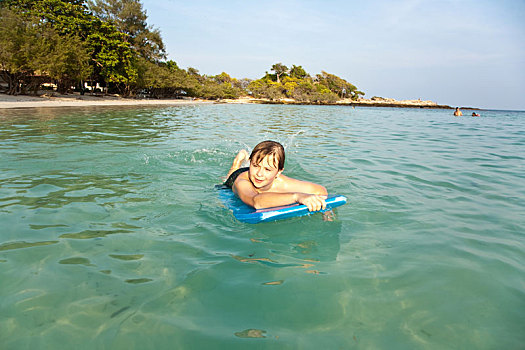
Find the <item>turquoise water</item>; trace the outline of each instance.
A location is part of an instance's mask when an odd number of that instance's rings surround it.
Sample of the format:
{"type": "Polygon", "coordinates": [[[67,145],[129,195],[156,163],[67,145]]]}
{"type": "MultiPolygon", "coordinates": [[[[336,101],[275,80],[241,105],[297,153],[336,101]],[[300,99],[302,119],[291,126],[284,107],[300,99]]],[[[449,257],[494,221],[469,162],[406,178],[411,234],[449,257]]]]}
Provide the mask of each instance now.
{"type": "Polygon", "coordinates": [[[482,111],[482,118],[454,118],[450,110],[248,105],[201,105],[172,107],[0,110],[0,344],[2,349],[320,349],[522,349],[525,342],[525,166],[525,112],[482,111]],[[269,138],[284,143],[287,153],[286,174],[326,185],[330,193],[347,195],[350,203],[336,210],[336,221],[323,221],[321,215],[256,225],[238,223],[221,204],[213,187],[226,173],[237,151],[269,138]]]}

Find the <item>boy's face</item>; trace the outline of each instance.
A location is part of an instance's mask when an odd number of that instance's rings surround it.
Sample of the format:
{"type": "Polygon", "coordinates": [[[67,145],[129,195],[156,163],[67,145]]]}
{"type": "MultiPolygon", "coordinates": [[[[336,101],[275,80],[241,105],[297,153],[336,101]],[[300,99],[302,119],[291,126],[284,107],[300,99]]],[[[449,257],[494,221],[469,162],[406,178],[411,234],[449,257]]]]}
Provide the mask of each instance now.
{"type": "Polygon", "coordinates": [[[250,162],[249,178],[255,188],[260,189],[269,189],[275,179],[282,171],[276,167],[277,161],[273,155],[268,155],[262,159],[259,164],[254,164],[254,162],[250,162]]]}

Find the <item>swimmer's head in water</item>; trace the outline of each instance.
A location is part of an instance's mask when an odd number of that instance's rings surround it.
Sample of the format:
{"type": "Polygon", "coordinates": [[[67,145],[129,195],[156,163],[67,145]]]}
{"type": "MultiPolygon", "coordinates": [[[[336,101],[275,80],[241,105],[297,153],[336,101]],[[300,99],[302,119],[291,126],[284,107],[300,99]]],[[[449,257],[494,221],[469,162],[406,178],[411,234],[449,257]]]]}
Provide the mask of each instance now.
{"type": "Polygon", "coordinates": [[[279,143],[274,141],[264,141],[256,145],[254,149],[253,149],[249,159],[254,164],[260,164],[266,156],[272,156],[268,158],[273,160],[274,166],[280,171],[284,169],[285,158],[285,154],[283,146],[279,143]]]}

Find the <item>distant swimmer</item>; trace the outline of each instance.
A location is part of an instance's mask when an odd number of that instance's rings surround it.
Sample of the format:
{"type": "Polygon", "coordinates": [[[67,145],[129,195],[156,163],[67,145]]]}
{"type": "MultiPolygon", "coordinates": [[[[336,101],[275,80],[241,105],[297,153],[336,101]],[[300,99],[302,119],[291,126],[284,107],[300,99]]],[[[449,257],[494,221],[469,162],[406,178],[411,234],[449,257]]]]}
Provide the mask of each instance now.
{"type": "Polygon", "coordinates": [[[459,108],[460,107],[456,107],[456,109],[454,113],[454,116],[461,116],[463,115],[459,108]]]}
{"type": "Polygon", "coordinates": [[[480,114],[473,112],[472,115],[474,117],[479,117],[480,115],[480,114]]]}

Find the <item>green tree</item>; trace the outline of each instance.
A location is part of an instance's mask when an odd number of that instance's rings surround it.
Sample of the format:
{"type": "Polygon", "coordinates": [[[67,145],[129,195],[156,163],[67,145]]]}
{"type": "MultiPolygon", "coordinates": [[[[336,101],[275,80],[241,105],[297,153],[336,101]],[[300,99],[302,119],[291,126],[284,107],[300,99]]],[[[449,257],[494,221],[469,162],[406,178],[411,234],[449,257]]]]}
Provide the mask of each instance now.
{"type": "Polygon", "coordinates": [[[252,96],[256,98],[259,98],[264,97],[264,92],[267,84],[261,79],[257,79],[252,81],[248,84],[247,89],[252,96]]]}
{"type": "Polygon", "coordinates": [[[20,15],[6,8],[0,8],[0,72],[3,78],[8,84],[8,94],[12,94],[17,95],[22,93],[22,86],[21,82],[27,77],[33,74],[40,56],[41,49],[39,40],[42,35],[42,28],[38,26],[38,18],[32,18],[28,20],[20,15]]]}
{"type": "Polygon", "coordinates": [[[305,70],[304,70],[302,66],[296,66],[294,64],[290,70],[290,73],[289,73],[291,77],[299,79],[304,79],[310,76],[309,75],[305,70]]]}
{"type": "Polygon", "coordinates": [[[77,84],[88,77],[93,69],[89,64],[89,55],[87,47],[79,37],[73,34],[69,35],[64,35],[52,34],[47,39],[45,43],[46,47],[48,53],[44,60],[41,56],[42,61],[39,66],[41,70],[57,81],[58,91],[61,93],[65,93],[69,90],[71,86],[77,84]]]}
{"type": "Polygon", "coordinates": [[[140,57],[153,61],[159,61],[166,57],[164,44],[159,30],[147,25],[147,14],[139,0],[88,0],[89,7],[95,15],[104,21],[114,24],[119,31],[125,33],[132,49],[136,51],[140,57]]]}
{"type": "MultiPolygon", "coordinates": [[[[9,8],[21,14],[27,18],[39,18],[41,23],[49,24],[60,36],[78,36],[84,44],[90,56],[89,61],[92,68],[91,78],[98,81],[111,84],[121,92],[125,94],[130,94],[132,85],[137,79],[137,72],[135,55],[126,39],[126,34],[118,31],[114,25],[104,22],[90,13],[83,0],[3,0],[0,6],[9,8]]],[[[81,48],[79,54],[85,53],[81,48]]]]}
{"type": "Polygon", "coordinates": [[[222,73],[212,78],[219,83],[232,83],[233,79],[227,73],[223,72],[222,73]]]}
{"type": "Polygon", "coordinates": [[[2,7],[0,11],[0,68],[3,78],[9,83],[8,94],[15,94],[24,93],[27,87],[33,87],[35,94],[42,80],[42,73],[56,80],[61,92],[65,92],[73,84],[87,77],[90,72],[87,49],[81,39],[73,34],[60,36],[50,24],[42,21],[38,17],[24,14],[2,7]]]}
{"type": "Polygon", "coordinates": [[[312,102],[321,103],[332,103],[336,102],[339,98],[338,95],[333,92],[326,86],[322,84],[318,83],[314,85],[316,87],[315,91],[312,95],[312,102]]]}
{"type": "Polygon", "coordinates": [[[140,58],[140,71],[138,84],[140,88],[148,91],[150,97],[157,98],[170,97],[184,95],[193,96],[196,91],[201,92],[200,87],[195,78],[191,77],[187,72],[179,68],[175,61],[171,61],[155,63],[142,58],[140,58]]]}
{"type": "Polygon", "coordinates": [[[284,89],[282,85],[279,83],[275,82],[271,82],[271,83],[267,85],[267,88],[265,92],[266,98],[270,99],[272,101],[276,101],[281,99],[285,97],[284,93],[284,89]]]}
{"type": "Polygon", "coordinates": [[[94,62],[94,78],[111,84],[125,95],[130,94],[132,86],[136,81],[138,77],[138,72],[136,64],[136,57],[130,48],[129,43],[123,40],[123,34],[115,30],[115,27],[108,23],[98,20],[93,25],[94,30],[89,33],[86,42],[92,54],[92,62],[94,62]]]}
{"type": "Polygon", "coordinates": [[[297,87],[299,83],[299,79],[289,76],[291,77],[285,77],[282,82],[283,88],[286,96],[288,97],[293,98],[295,88],[297,87]]]}
{"type": "Polygon", "coordinates": [[[359,96],[357,88],[354,85],[339,77],[335,75],[323,71],[316,76],[317,81],[327,87],[331,91],[341,97],[343,97],[343,93],[344,94],[351,97],[355,99],[359,96]]]}
{"type": "Polygon", "coordinates": [[[271,70],[275,72],[277,80],[277,83],[280,83],[280,78],[282,75],[287,73],[288,69],[288,67],[287,67],[281,63],[277,63],[273,65],[272,64],[271,70]]]}
{"type": "Polygon", "coordinates": [[[3,0],[0,4],[0,6],[7,7],[15,11],[28,17],[39,17],[41,21],[50,24],[60,35],[69,34],[76,34],[86,39],[90,29],[93,17],[88,11],[83,0],[3,0]]]}

